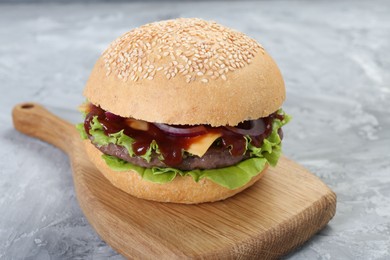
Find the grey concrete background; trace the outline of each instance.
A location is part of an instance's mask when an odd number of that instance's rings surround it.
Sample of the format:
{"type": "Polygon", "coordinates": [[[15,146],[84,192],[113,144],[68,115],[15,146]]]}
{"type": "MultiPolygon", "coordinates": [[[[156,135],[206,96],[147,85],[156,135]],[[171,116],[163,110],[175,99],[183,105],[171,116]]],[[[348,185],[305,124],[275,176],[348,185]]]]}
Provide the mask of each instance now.
{"type": "Polygon", "coordinates": [[[75,108],[84,100],[81,93],[93,64],[110,41],[132,28],[148,22],[178,17],[200,17],[213,20],[247,33],[263,44],[280,66],[286,82],[288,97],[284,107],[295,119],[285,128],[284,153],[305,166],[327,183],[338,195],[337,214],[330,224],[302,247],[285,258],[290,259],[390,259],[390,72],[390,1],[351,1],[308,1],[192,2],[178,3],[154,2],[82,4],[0,4],[0,174],[0,259],[123,259],[100,239],[89,225],[79,208],[73,188],[70,166],[66,155],[52,146],[17,133],[12,127],[11,110],[16,103],[30,101],[41,103],[60,116],[74,122],[81,120],[75,108]]]}

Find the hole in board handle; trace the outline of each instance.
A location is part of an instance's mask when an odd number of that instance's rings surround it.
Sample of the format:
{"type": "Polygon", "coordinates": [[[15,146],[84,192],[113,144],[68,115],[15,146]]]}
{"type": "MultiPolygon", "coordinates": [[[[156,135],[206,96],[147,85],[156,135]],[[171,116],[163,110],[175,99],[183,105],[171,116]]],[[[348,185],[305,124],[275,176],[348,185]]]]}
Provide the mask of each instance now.
{"type": "Polygon", "coordinates": [[[32,104],[27,103],[20,106],[22,107],[20,108],[25,109],[30,109],[34,107],[34,105],[32,104]]]}

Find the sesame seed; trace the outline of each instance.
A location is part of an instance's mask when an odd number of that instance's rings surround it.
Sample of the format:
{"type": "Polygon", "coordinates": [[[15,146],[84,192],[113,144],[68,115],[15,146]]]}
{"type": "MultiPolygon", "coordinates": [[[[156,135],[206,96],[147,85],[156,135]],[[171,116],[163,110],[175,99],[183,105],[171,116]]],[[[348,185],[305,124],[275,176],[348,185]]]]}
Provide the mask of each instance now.
{"type": "Polygon", "coordinates": [[[179,18],[181,19],[170,20],[147,24],[138,28],[133,29],[112,42],[108,49],[102,54],[107,77],[113,75],[125,81],[153,80],[155,75],[163,72],[167,79],[186,76],[186,82],[197,81],[204,83],[220,78],[227,80],[226,74],[249,65],[253,60],[255,55],[264,54],[264,49],[258,42],[242,33],[235,31],[211,21],[191,18],[179,18]]]}

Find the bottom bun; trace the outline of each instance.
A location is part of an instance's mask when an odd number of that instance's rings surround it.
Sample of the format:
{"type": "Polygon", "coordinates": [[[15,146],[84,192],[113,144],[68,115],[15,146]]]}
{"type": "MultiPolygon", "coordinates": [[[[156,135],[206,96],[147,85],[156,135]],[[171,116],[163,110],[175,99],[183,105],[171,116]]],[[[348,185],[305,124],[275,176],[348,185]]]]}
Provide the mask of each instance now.
{"type": "Polygon", "coordinates": [[[249,187],[262,177],[265,172],[267,167],[260,173],[251,179],[247,184],[240,188],[233,190],[223,187],[205,178],[195,182],[191,176],[187,175],[183,177],[182,176],[178,176],[171,182],[164,184],[159,184],[144,180],[142,178],[136,171],[121,171],[121,172],[112,170],[101,157],[102,153],[88,140],[84,140],[86,152],[91,161],[114,186],[136,197],[144,199],[162,202],[167,202],[191,204],[218,201],[228,198],[236,194],[249,187]]]}

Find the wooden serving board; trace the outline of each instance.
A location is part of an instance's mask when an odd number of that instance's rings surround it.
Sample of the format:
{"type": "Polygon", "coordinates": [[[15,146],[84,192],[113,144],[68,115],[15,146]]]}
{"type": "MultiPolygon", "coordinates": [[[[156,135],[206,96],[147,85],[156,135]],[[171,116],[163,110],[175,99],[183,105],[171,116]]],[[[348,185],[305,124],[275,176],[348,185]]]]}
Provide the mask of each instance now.
{"type": "Polygon", "coordinates": [[[80,206],[88,220],[102,239],[127,258],[136,259],[271,259],[284,255],[305,242],[314,234],[323,228],[335,214],[336,196],[324,183],[305,169],[289,159],[282,157],[276,168],[269,168],[263,178],[250,188],[239,194],[224,201],[194,205],[187,205],[153,202],[135,198],[112,186],[94,166],[89,162],[80,138],[74,126],[54,116],[38,104],[28,103],[17,105],[13,111],[14,126],[17,130],[31,136],[41,139],[58,147],[69,155],[73,171],[74,184],[80,206]]]}

